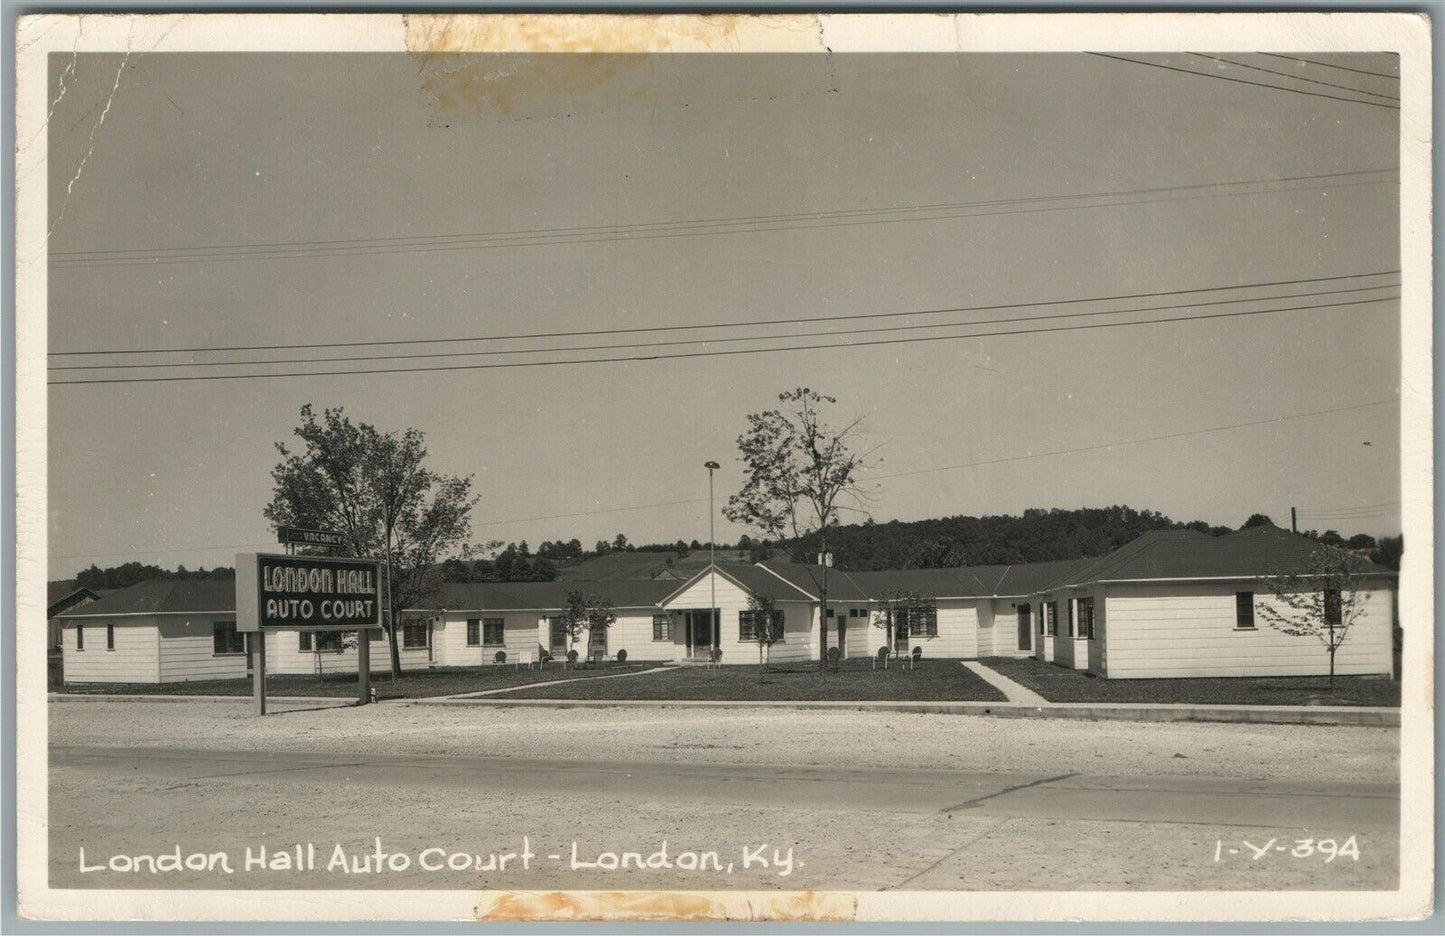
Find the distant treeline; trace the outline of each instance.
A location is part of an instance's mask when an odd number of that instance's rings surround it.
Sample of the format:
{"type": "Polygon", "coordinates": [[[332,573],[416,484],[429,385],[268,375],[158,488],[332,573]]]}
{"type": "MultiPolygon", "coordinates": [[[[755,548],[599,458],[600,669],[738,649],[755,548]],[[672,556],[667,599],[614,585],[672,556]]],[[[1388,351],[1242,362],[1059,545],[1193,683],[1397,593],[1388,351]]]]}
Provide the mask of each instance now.
{"type": "MultiPolygon", "coordinates": [[[[1016,563],[1099,557],[1151,530],[1192,529],[1217,536],[1234,530],[1198,521],[1183,523],[1153,511],[1114,506],[1076,509],[1027,509],[1022,515],[962,516],[914,521],[871,522],[831,527],[826,541],[837,568],[854,571],[902,568],[932,568],[1016,563]]],[[[440,580],[454,582],[513,582],[554,580],[560,568],[616,552],[668,552],[680,555],[706,548],[699,540],[633,545],[621,532],[611,541],[599,540],[591,550],[585,550],[579,540],[544,541],[534,554],[527,542],[499,544],[493,558],[447,560],[437,569],[440,580]]],[[[166,570],[156,566],[132,562],[112,568],[91,567],[77,574],[76,585],[100,589],[122,588],[152,578],[231,579],[235,571],[228,567],[166,570]]],[[[1375,538],[1363,533],[1346,538],[1334,530],[1301,532],[1322,542],[1357,550],[1378,564],[1398,571],[1403,547],[1402,536],[1375,538]]],[[[802,562],[814,562],[820,543],[816,535],[790,543],[766,545],[745,535],[735,544],[717,544],[717,549],[751,550],[755,561],[783,552],[802,562]]],[[[1243,526],[1274,525],[1269,517],[1255,513],[1243,526]]]]}
{"type": "Polygon", "coordinates": [[[94,589],[115,589],[128,587],[139,582],[155,579],[234,579],[234,569],[230,567],[218,567],[208,570],[203,567],[189,571],[183,564],[172,571],[153,565],[145,565],[138,562],[129,562],[119,566],[102,569],[93,564],[88,569],[80,571],[74,579],[76,586],[94,589]]]}

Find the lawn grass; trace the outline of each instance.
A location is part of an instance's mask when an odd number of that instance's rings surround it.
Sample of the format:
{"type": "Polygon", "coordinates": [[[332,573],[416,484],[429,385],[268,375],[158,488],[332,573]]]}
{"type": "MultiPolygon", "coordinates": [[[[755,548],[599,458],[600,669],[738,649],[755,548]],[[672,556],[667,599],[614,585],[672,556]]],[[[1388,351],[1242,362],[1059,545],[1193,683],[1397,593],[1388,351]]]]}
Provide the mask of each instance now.
{"type": "MultiPolygon", "coordinates": [[[[403,671],[394,684],[386,672],[373,672],[372,685],[379,700],[403,698],[421,698],[480,691],[561,679],[584,680],[599,676],[641,671],[659,665],[651,663],[616,663],[611,661],[589,664],[568,671],[553,663],[543,669],[514,668],[510,665],[403,671]]],[[[132,684],[94,683],[51,686],[52,691],[80,694],[129,694],[249,696],[252,691],[250,679],[225,679],[156,684],[132,684]]],[[[358,676],[352,672],[321,676],[309,675],[269,674],[266,681],[268,696],[356,697],[358,676]]]]}
{"type": "Polygon", "coordinates": [[[1333,693],[1329,691],[1327,677],[1256,677],[1107,679],[1031,658],[991,658],[981,661],[1003,675],[1035,691],[1050,702],[1165,703],[1245,705],[1400,706],[1401,684],[1386,677],[1336,676],[1333,693]]]}
{"type": "Polygon", "coordinates": [[[954,660],[922,660],[914,670],[895,664],[888,669],[871,669],[868,659],[844,661],[820,679],[816,663],[770,666],[761,682],[757,665],[728,665],[716,668],[689,666],[637,678],[593,681],[525,689],[495,697],[498,701],[512,698],[617,701],[625,700],[802,701],[855,701],[872,700],[917,701],[1005,701],[1004,695],[954,660]]]}

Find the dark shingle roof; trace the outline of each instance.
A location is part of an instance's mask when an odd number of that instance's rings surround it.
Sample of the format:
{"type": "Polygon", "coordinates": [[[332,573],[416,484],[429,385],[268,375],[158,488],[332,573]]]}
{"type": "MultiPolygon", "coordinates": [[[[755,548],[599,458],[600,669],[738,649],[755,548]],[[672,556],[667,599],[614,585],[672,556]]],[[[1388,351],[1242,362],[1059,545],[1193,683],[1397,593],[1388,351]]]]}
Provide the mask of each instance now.
{"type": "Polygon", "coordinates": [[[566,606],[568,593],[577,590],[601,596],[616,608],[653,607],[676,587],[676,581],[625,580],[607,581],[569,581],[558,580],[549,582],[503,583],[446,583],[442,585],[435,599],[427,604],[441,609],[452,610],[555,610],[566,606]]]}
{"type": "Polygon", "coordinates": [[[99,617],[140,614],[161,614],[199,612],[235,612],[235,581],[228,579],[153,579],[119,590],[60,614],[60,618],[99,617]]]}
{"type": "MultiPolygon", "coordinates": [[[[682,557],[673,552],[613,552],[559,569],[558,578],[564,580],[596,582],[625,579],[644,580],[665,576],[678,580],[685,580],[709,565],[709,550],[692,550],[682,557]]],[[[716,556],[718,563],[749,563],[748,551],[718,550],[716,556]]]]}
{"type": "Polygon", "coordinates": [[[991,588],[968,568],[884,570],[848,573],[854,582],[865,592],[875,598],[890,590],[913,592],[925,597],[940,598],[985,596],[992,594],[991,588]]]}
{"type": "MultiPolygon", "coordinates": [[[[1307,559],[1323,548],[1316,540],[1273,527],[1260,526],[1217,537],[1194,530],[1151,531],[1082,568],[1061,576],[1045,587],[1055,587],[1092,582],[1128,580],[1250,577],[1288,574],[1302,569],[1307,559]]],[[[1365,561],[1362,572],[1373,575],[1394,576],[1392,571],[1365,561]]]]}
{"type": "MultiPolygon", "coordinates": [[[[783,560],[768,560],[758,564],[791,584],[806,595],[815,598],[820,595],[824,567],[820,565],[796,563],[783,560]]],[[[869,596],[866,590],[852,578],[852,574],[838,569],[828,569],[828,594],[830,601],[867,600],[869,596]]]]}

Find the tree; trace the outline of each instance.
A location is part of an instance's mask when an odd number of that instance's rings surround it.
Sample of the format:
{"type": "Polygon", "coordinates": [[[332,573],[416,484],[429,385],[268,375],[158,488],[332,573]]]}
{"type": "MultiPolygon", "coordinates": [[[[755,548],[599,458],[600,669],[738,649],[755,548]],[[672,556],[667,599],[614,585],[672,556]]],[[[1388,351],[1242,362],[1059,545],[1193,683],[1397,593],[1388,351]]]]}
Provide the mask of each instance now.
{"type": "MultiPolygon", "coordinates": [[[[872,618],[873,625],[885,630],[888,655],[892,655],[900,629],[906,626],[916,616],[920,617],[930,612],[937,613],[935,600],[912,590],[886,589],[879,594],[872,618]]],[[[885,656],[885,668],[888,661],[885,656]]]]}
{"type": "MultiPolygon", "coordinates": [[[[722,512],[730,521],[754,527],[771,539],[817,534],[822,555],[827,553],[827,529],[838,522],[840,500],[851,499],[860,503],[866,498],[857,477],[865,467],[864,457],[850,450],[850,436],[862,421],[857,418],[836,431],[830,428],[821,410],[837,403],[835,399],[803,387],[779,394],[780,407],[747,416],[748,428],[736,441],[747,472],[743,490],[730,497],[722,512]]],[[[821,570],[819,626],[819,674],[827,673],[827,562],[821,570]]]]}
{"type": "Polygon", "coordinates": [[[740,619],[743,632],[740,636],[744,639],[750,639],[758,643],[759,655],[759,682],[763,681],[766,670],[766,659],[770,646],[783,637],[784,623],[784,613],[776,607],[776,601],[770,594],[749,592],[747,600],[747,609],[740,619]]]}
{"type": "Polygon", "coordinates": [[[1324,644],[1329,660],[1329,689],[1333,689],[1336,653],[1345,640],[1350,629],[1364,609],[1364,596],[1359,587],[1360,577],[1366,570],[1365,560],[1353,552],[1333,546],[1323,546],[1309,556],[1298,570],[1282,575],[1258,579],[1262,589],[1275,599],[1275,603],[1258,604],[1259,615],[1272,627],[1291,636],[1316,638],[1324,644]]]}
{"type": "Polygon", "coordinates": [[[385,566],[383,607],[390,611],[387,623],[392,677],[401,671],[397,629],[402,608],[417,607],[432,595],[443,575],[442,560],[452,555],[470,559],[470,513],[478,498],[471,493],[472,478],[442,475],[425,468],[424,433],[412,427],[402,432],[381,432],[368,423],[352,422],[341,408],[323,410],[320,418],[309,403],[301,408],[301,423],[293,432],[304,444],[298,453],[279,442],[276,447],[283,460],[273,469],[273,497],[262,513],[275,527],[296,526],[336,530],[346,536],[350,556],[381,557],[385,566]]]}
{"type": "Polygon", "coordinates": [[[1401,534],[1396,536],[1387,536],[1379,538],[1376,548],[1369,554],[1370,561],[1389,569],[1399,572],[1403,551],[1403,538],[1401,534]]]}
{"type": "Polygon", "coordinates": [[[1271,518],[1261,513],[1254,513],[1246,520],[1241,529],[1249,529],[1261,526],[1276,526],[1271,518]]]}
{"type": "Polygon", "coordinates": [[[623,533],[619,532],[611,544],[611,548],[615,551],[626,551],[631,548],[626,537],[623,533]]]}
{"type": "Polygon", "coordinates": [[[600,595],[586,593],[580,590],[571,590],[568,594],[561,618],[567,642],[567,657],[570,662],[574,644],[584,631],[590,632],[598,628],[608,629],[616,620],[616,615],[610,603],[600,595]]]}

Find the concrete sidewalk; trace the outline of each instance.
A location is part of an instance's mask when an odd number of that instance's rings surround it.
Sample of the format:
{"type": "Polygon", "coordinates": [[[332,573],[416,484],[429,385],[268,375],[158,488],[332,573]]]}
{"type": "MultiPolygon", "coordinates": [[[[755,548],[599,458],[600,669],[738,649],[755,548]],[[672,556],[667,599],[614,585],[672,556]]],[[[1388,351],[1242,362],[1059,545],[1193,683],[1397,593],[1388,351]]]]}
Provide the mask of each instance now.
{"type": "Polygon", "coordinates": [[[587,677],[577,677],[517,685],[487,690],[462,693],[444,696],[429,697],[429,701],[444,699],[472,699],[504,694],[535,688],[558,685],[581,679],[594,680],[624,678],[659,673],[680,668],[677,666],[661,666],[638,671],[587,677]]]}
{"type": "Polygon", "coordinates": [[[964,660],[962,665],[1005,694],[1009,702],[1022,703],[1039,706],[1048,705],[1048,700],[1032,690],[977,661],[964,660]]]}
{"type": "Polygon", "coordinates": [[[885,711],[895,713],[979,715],[999,717],[1137,721],[1187,721],[1399,727],[1401,710],[1387,707],[1243,706],[1178,704],[1054,703],[917,701],[600,700],[564,699],[468,698],[444,697],[410,700],[413,705],[488,706],[578,708],[615,708],[754,709],[885,711]]]}

